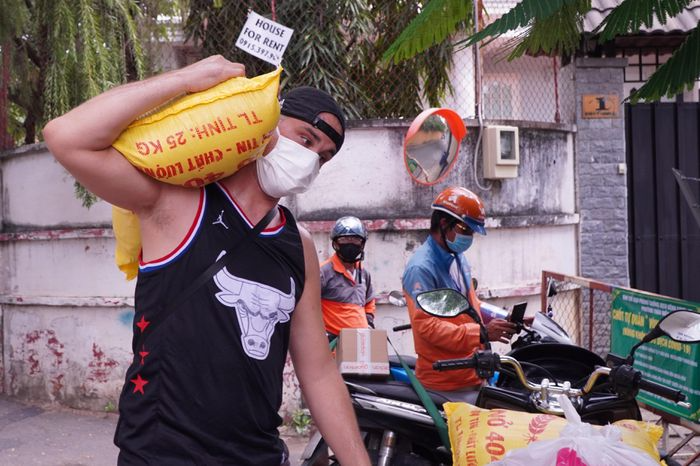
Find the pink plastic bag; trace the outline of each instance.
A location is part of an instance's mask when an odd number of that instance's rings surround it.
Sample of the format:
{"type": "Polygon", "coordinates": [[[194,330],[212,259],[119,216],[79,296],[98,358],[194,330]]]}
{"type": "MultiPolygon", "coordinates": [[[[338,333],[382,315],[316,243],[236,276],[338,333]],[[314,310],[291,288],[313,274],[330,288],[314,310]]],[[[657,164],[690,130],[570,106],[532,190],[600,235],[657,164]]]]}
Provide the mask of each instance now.
{"type": "Polygon", "coordinates": [[[658,466],[659,463],[643,451],[621,442],[621,433],[617,427],[609,425],[597,430],[590,424],[581,422],[580,417],[568,398],[560,395],[558,400],[564,411],[568,424],[561,432],[560,437],[556,439],[537,441],[524,448],[510,451],[500,460],[490,464],[494,466],[613,466],[625,465],[646,466],[658,466]]]}

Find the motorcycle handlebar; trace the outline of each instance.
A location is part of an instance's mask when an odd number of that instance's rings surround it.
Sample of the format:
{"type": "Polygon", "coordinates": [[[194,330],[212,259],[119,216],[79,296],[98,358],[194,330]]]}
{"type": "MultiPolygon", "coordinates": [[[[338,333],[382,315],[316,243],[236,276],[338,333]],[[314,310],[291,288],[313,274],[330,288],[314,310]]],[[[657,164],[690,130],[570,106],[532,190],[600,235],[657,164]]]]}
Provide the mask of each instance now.
{"type": "Polygon", "coordinates": [[[410,322],[409,324],[405,324],[393,327],[393,329],[392,329],[394,332],[408,330],[412,328],[410,322]]]}
{"type": "Polygon", "coordinates": [[[686,401],[687,397],[680,391],[649,380],[641,379],[639,383],[639,388],[641,389],[668,399],[676,403],[680,403],[686,401]]]}
{"type": "Polygon", "coordinates": [[[449,370],[465,369],[470,368],[475,368],[477,364],[476,358],[463,358],[465,359],[460,359],[444,360],[438,361],[433,364],[433,369],[438,371],[449,370]]]}
{"type": "MultiPolygon", "coordinates": [[[[582,396],[592,391],[599,377],[605,375],[611,375],[611,368],[602,366],[597,367],[589,377],[584,387],[580,389],[574,388],[567,382],[562,386],[551,385],[547,383],[535,384],[528,380],[519,362],[510,356],[497,356],[501,363],[512,367],[524,387],[533,392],[548,390],[554,393],[563,393],[569,396],[582,396]]],[[[686,397],[682,392],[652,381],[637,377],[639,389],[645,390],[671,400],[684,407],[690,407],[685,401],[686,397]]],[[[476,356],[468,358],[438,361],[433,364],[434,370],[449,370],[475,368],[479,367],[479,358],[486,356],[477,351],[476,356]]]]}

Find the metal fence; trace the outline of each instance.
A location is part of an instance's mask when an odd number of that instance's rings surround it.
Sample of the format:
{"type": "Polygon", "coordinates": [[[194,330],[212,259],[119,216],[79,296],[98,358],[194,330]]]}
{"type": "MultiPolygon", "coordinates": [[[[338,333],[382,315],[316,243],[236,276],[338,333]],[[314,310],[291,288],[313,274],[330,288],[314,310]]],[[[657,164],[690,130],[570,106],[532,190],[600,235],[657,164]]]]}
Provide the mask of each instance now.
{"type": "MultiPolygon", "coordinates": [[[[438,105],[453,108],[464,118],[475,118],[475,55],[473,47],[462,49],[449,45],[434,47],[410,61],[397,65],[385,65],[380,57],[416,13],[420,2],[387,0],[310,3],[306,1],[290,2],[259,1],[224,2],[221,8],[203,7],[198,15],[181,18],[170,18],[169,41],[147,44],[152,72],[158,72],[180,67],[214,53],[220,53],[233,60],[245,63],[249,76],[272,70],[272,66],[239,50],[234,45],[245,21],[247,8],[295,29],[282,63],[284,69],[282,86],[316,85],[337,95],[352,119],[412,118],[424,107],[438,105]],[[338,7],[364,4],[368,11],[349,11],[338,7]]],[[[478,55],[483,68],[482,89],[483,117],[492,120],[517,120],[570,124],[575,118],[573,65],[562,66],[561,59],[549,57],[523,57],[507,62],[505,50],[509,37],[479,48],[478,55]]],[[[518,2],[498,0],[488,0],[484,2],[486,23],[493,21],[518,2]]],[[[462,33],[453,37],[453,43],[465,37],[462,33]]]]}
{"type": "Polygon", "coordinates": [[[549,271],[542,271],[542,309],[546,309],[558,324],[564,328],[576,344],[588,349],[604,358],[610,349],[610,322],[613,286],[605,283],[595,281],[580,277],[566,275],[549,271]]]}
{"type": "Polygon", "coordinates": [[[494,41],[481,49],[482,59],[484,64],[483,95],[484,118],[502,120],[516,120],[558,123],[573,123],[575,118],[574,93],[574,64],[563,66],[560,57],[534,57],[524,56],[511,61],[506,61],[507,44],[508,39],[494,41]]]}
{"type": "MultiPolygon", "coordinates": [[[[517,30],[503,36],[481,48],[484,71],[483,88],[484,117],[488,119],[507,119],[539,122],[562,123],[571,123],[575,122],[574,73],[574,65],[557,57],[539,57],[524,56],[511,61],[506,59],[514,41],[523,31],[517,30]]],[[[516,6],[520,0],[484,0],[484,25],[489,24],[516,6]]]]}
{"type": "MultiPolygon", "coordinates": [[[[465,31],[454,36],[451,42],[433,47],[406,62],[388,65],[382,61],[382,55],[423,7],[423,0],[338,0],[322,2],[307,0],[266,0],[228,1],[192,0],[187,10],[162,14],[149,10],[137,24],[145,57],[146,74],[151,75],[179,68],[212,54],[221,54],[232,60],[246,63],[248,77],[272,70],[272,66],[239,50],[235,45],[250,10],[294,29],[294,33],[283,60],[282,90],[300,85],[312,85],[326,90],[337,97],[351,120],[412,118],[424,108],[438,106],[453,108],[465,119],[476,117],[476,96],[480,95],[485,120],[508,120],[557,123],[573,123],[575,115],[573,77],[573,65],[564,66],[558,57],[524,57],[507,62],[504,48],[509,38],[496,40],[483,47],[462,49],[455,44],[466,35],[465,31]],[[479,93],[475,85],[475,63],[480,63],[483,72],[479,93]]],[[[24,72],[12,68],[9,57],[0,44],[0,138],[13,128],[11,140],[0,142],[0,148],[37,140],[41,127],[22,130],[24,120],[43,123],[43,115],[19,115],[17,108],[13,111],[7,96],[18,93],[8,88],[24,72]]],[[[518,2],[509,0],[484,0],[484,23],[493,21],[518,2]]]]}

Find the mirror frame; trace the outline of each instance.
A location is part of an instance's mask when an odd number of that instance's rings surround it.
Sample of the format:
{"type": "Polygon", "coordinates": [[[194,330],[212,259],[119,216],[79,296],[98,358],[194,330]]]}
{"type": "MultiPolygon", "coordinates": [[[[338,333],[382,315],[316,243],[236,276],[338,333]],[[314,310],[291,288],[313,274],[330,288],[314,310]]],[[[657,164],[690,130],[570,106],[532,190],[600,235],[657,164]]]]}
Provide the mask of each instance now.
{"type": "Polygon", "coordinates": [[[459,156],[461,142],[467,134],[467,130],[461,117],[455,111],[448,108],[437,107],[426,109],[418,115],[410,125],[404,138],[403,147],[403,157],[406,170],[412,180],[418,184],[425,186],[432,186],[443,180],[452,170],[459,156]],[[427,118],[436,114],[443,117],[446,121],[452,135],[457,141],[456,155],[440,177],[431,182],[424,182],[414,177],[409,168],[407,154],[407,141],[411,139],[418,131],[427,118]]]}
{"type": "Polygon", "coordinates": [[[700,314],[694,311],[686,309],[677,309],[670,312],[661,318],[657,323],[655,328],[658,328],[662,335],[673,340],[678,342],[685,343],[694,344],[700,342],[700,339],[696,340],[680,340],[675,338],[665,330],[662,327],[662,323],[666,321],[670,317],[678,313],[687,313],[696,315],[700,318],[700,314]]]}

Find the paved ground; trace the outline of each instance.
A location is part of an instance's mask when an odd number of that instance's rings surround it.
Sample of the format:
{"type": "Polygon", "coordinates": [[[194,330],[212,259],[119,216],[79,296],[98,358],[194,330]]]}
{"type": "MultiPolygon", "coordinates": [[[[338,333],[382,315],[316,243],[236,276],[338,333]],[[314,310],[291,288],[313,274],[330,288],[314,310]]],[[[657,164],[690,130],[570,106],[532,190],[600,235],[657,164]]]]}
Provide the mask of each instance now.
{"type": "MultiPolygon", "coordinates": [[[[117,419],[117,414],[100,413],[24,405],[8,397],[0,396],[0,466],[115,466],[118,452],[112,441],[117,419]]],[[[306,443],[306,438],[295,436],[285,436],[285,441],[289,447],[293,465],[297,465],[306,443]]]]}
{"type": "MultiPolygon", "coordinates": [[[[26,405],[0,395],[0,466],[112,466],[116,464],[117,450],[112,441],[117,418],[115,414],[100,413],[26,405]]],[[[306,443],[306,438],[288,435],[284,437],[291,453],[292,465],[297,465],[306,443]]],[[[700,448],[700,437],[696,437],[678,459],[683,464],[700,448]]],[[[678,436],[669,439],[671,446],[678,441],[678,436]]],[[[647,413],[644,418],[653,420],[654,416],[647,413]]],[[[689,431],[681,429],[681,435],[689,431]]],[[[700,465],[700,459],[692,464],[700,465]]]]}

